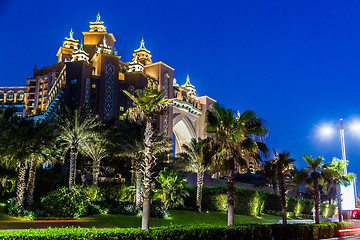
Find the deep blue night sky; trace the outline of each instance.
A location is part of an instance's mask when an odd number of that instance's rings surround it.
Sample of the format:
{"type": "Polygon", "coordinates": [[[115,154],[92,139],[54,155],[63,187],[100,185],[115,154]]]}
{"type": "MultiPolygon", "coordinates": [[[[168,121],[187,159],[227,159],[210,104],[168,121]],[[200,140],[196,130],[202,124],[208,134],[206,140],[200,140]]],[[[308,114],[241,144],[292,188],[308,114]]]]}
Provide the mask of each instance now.
{"type": "MultiPolygon", "coordinates": [[[[0,86],[24,85],[27,75],[32,76],[32,69],[36,64],[38,68],[58,62],[55,54],[72,27],[76,39],[82,38],[81,31],[88,31],[90,21],[95,21],[98,10],[107,28],[108,32],[112,32],[117,40],[115,46],[123,62],[131,60],[133,50],[139,47],[140,39],[144,37],[145,45],[152,53],[154,61],[162,61],[175,68],[174,76],[180,84],[185,82],[186,74],[190,74],[191,83],[195,85],[199,95],[208,95],[229,108],[241,111],[249,109],[256,111],[261,118],[265,119],[270,132],[267,142],[270,148],[289,151],[296,160],[299,168],[306,166],[301,154],[323,155],[328,163],[335,156],[341,158],[340,138],[338,134],[327,140],[318,138],[317,129],[321,124],[332,122],[336,125],[341,116],[347,125],[360,115],[360,100],[358,95],[360,75],[360,1],[259,1],[255,0],[243,1],[156,1],[40,1],[0,0],[1,45],[0,66],[0,86]]],[[[346,147],[350,171],[360,174],[360,138],[346,131],[346,147]]]]}

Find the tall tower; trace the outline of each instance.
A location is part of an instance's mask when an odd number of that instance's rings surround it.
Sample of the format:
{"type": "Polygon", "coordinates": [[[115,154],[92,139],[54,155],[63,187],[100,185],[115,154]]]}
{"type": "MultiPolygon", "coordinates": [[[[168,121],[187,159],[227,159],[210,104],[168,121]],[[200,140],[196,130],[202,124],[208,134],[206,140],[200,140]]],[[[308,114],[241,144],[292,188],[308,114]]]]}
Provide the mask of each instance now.
{"type": "Polygon", "coordinates": [[[112,33],[108,33],[105,26],[104,27],[104,22],[100,20],[100,14],[98,13],[97,17],[95,22],[90,22],[90,30],[87,32],[82,32],[84,36],[84,49],[89,55],[90,60],[94,55],[94,54],[98,52],[98,48],[104,48],[111,49],[111,51],[109,51],[105,52],[109,54],[113,53],[114,47],[114,43],[116,40],[113,34],[112,33]]]}
{"type": "Polygon", "coordinates": [[[140,43],[140,47],[138,49],[134,50],[133,56],[133,62],[135,59],[136,55],[138,56],[138,60],[144,65],[147,65],[152,63],[150,51],[146,49],[144,44],[145,44],[143,37],[140,43]]]}
{"type": "Polygon", "coordinates": [[[79,44],[79,40],[74,39],[73,37],[73,33],[72,28],[69,34],[69,37],[66,37],[64,42],[63,43],[62,47],[61,45],[57,53],[58,59],[58,63],[61,62],[69,61],[71,60],[71,56],[74,51],[78,50],[79,44]]]}

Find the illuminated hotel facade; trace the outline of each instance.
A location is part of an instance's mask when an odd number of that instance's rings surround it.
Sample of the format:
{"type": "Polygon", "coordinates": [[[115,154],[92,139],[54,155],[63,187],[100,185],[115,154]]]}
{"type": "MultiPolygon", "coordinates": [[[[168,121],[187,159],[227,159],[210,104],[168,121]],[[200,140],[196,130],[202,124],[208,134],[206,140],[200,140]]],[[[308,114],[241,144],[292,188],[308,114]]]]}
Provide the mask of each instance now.
{"type": "MultiPolygon", "coordinates": [[[[155,88],[164,92],[166,98],[173,98],[173,104],[165,114],[157,116],[157,127],[175,142],[175,152],[180,152],[183,144],[194,138],[204,138],[208,135],[204,132],[205,113],[216,100],[209,97],[197,95],[195,86],[191,84],[189,74],[183,85],[179,85],[173,75],[174,68],[160,61],[153,63],[151,52],[145,47],[145,43],[142,38],[139,48],[133,51],[131,62],[122,62],[114,47],[116,40],[113,34],[108,32],[98,13],[95,23],[91,21],[89,31],[83,32],[83,39],[79,40],[74,38],[72,29],[57,51],[57,63],[38,69],[33,69],[33,77],[26,77],[26,87],[0,87],[0,105],[9,106],[14,106],[17,115],[38,119],[53,118],[56,109],[63,105],[67,106],[88,104],[102,120],[115,120],[116,124],[123,120],[123,115],[132,104],[131,100],[124,94],[123,89],[133,94],[136,89],[155,88]]],[[[250,161],[250,169],[253,174],[257,167],[250,161]]]]}
{"type": "Polygon", "coordinates": [[[145,47],[145,43],[142,38],[139,48],[133,51],[131,62],[122,62],[114,48],[115,38],[113,34],[108,32],[98,13],[95,21],[90,23],[89,31],[83,32],[83,39],[79,40],[74,38],[73,31],[64,40],[57,52],[57,63],[38,69],[33,69],[33,77],[26,77],[26,87],[0,87],[0,105],[15,106],[18,115],[39,119],[52,118],[57,108],[61,105],[79,105],[88,104],[102,120],[114,120],[117,124],[123,120],[123,115],[132,104],[131,100],[124,94],[123,89],[133,93],[136,89],[153,88],[163,91],[167,98],[173,98],[173,105],[166,113],[157,117],[158,128],[172,138],[175,136],[176,149],[180,152],[182,143],[188,141],[192,138],[205,137],[204,127],[205,113],[215,101],[207,96],[197,96],[195,87],[191,83],[188,75],[185,84],[179,85],[173,77],[174,68],[160,61],[153,62],[151,52],[145,47]]]}

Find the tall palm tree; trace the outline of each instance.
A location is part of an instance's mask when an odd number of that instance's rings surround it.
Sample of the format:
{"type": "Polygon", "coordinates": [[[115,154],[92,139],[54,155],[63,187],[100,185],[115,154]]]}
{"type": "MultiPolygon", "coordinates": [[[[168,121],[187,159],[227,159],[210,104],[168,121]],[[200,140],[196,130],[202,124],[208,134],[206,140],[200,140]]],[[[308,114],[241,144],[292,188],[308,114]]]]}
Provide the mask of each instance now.
{"type": "Polygon", "coordinates": [[[320,189],[319,187],[320,183],[323,183],[326,177],[327,168],[329,167],[329,164],[324,164],[323,161],[324,160],[322,156],[317,156],[314,160],[311,156],[304,154],[303,157],[304,158],[308,165],[308,166],[302,169],[298,172],[296,177],[298,181],[298,182],[306,184],[307,186],[312,188],[315,204],[315,219],[316,225],[320,223],[319,207],[320,201],[320,189]]]}
{"type": "Polygon", "coordinates": [[[33,205],[33,194],[35,187],[36,170],[38,166],[42,164],[47,161],[54,162],[55,158],[51,154],[54,142],[54,134],[51,125],[48,121],[39,121],[35,123],[35,133],[32,137],[33,146],[31,156],[30,155],[31,160],[30,164],[28,180],[26,187],[26,201],[27,205],[33,205]]]}
{"type": "Polygon", "coordinates": [[[278,153],[274,150],[275,157],[274,160],[272,160],[275,171],[275,177],[279,185],[279,189],[282,211],[282,216],[283,224],[285,225],[287,224],[286,211],[286,187],[284,177],[284,173],[295,160],[295,159],[290,158],[290,153],[285,151],[278,153]]]}
{"type": "Polygon", "coordinates": [[[4,157],[11,162],[11,166],[18,169],[18,176],[16,196],[16,203],[21,209],[24,205],[25,183],[25,179],[26,171],[28,166],[28,162],[32,154],[34,146],[33,137],[36,133],[34,125],[34,120],[21,118],[9,125],[7,130],[2,132],[3,136],[6,136],[6,143],[5,141],[1,153],[4,157]]]}
{"type": "Polygon", "coordinates": [[[273,160],[266,160],[265,162],[264,160],[263,168],[260,170],[256,171],[256,175],[257,173],[260,177],[256,180],[255,187],[259,187],[259,188],[272,186],[274,194],[277,195],[279,194],[278,183],[276,178],[275,169],[274,163],[273,160]]]}
{"type": "Polygon", "coordinates": [[[211,170],[211,161],[213,153],[214,148],[210,138],[203,139],[197,138],[199,139],[194,138],[187,144],[182,145],[183,152],[178,153],[178,158],[175,162],[176,169],[187,172],[191,172],[196,173],[197,177],[197,188],[196,201],[197,209],[201,214],[202,189],[204,180],[204,176],[205,172],[211,170]]]}
{"type": "Polygon", "coordinates": [[[333,158],[332,162],[326,170],[325,188],[329,189],[329,188],[333,187],[334,188],[337,200],[339,222],[343,221],[342,220],[342,214],[341,201],[342,201],[340,189],[340,185],[342,185],[346,186],[350,184],[350,181],[355,179],[355,175],[352,173],[345,174],[344,170],[347,164],[347,162],[339,160],[337,157],[333,158]]]}
{"type": "Polygon", "coordinates": [[[252,111],[248,110],[241,114],[236,115],[234,111],[226,108],[218,103],[214,103],[213,107],[213,111],[207,111],[206,118],[207,124],[205,130],[213,135],[214,140],[219,146],[219,150],[216,155],[218,165],[222,166],[227,174],[228,200],[228,225],[234,225],[235,185],[235,162],[244,167],[248,166],[249,159],[253,159],[258,162],[262,161],[260,153],[267,155],[268,149],[266,145],[261,141],[267,132],[267,128],[263,125],[263,121],[252,111]]]}
{"type": "Polygon", "coordinates": [[[104,158],[108,157],[110,153],[108,147],[111,143],[105,138],[99,138],[100,137],[96,135],[98,134],[94,135],[91,141],[87,141],[84,145],[83,149],[82,149],[84,154],[85,154],[92,159],[93,163],[92,171],[93,175],[93,178],[92,183],[93,187],[97,187],[98,185],[98,177],[100,172],[100,168],[101,162],[104,158]]]}
{"type": "Polygon", "coordinates": [[[65,107],[63,112],[57,115],[58,119],[57,123],[58,129],[58,140],[64,148],[64,154],[70,149],[70,160],[69,183],[69,187],[75,184],[76,170],[76,161],[79,149],[83,148],[85,144],[93,139],[96,128],[102,124],[98,120],[97,116],[95,116],[88,106],[84,105],[84,106],[74,109],[70,109],[65,107]]]}
{"type": "Polygon", "coordinates": [[[142,229],[149,229],[151,190],[152,174],[152,170],[156,164],[156,159],[154,156],[154,129],[153,125],[154,121],[154,115],[163,113],[167,108],[170,104],[170,99],[165,99],[163,94],[156,89],[146,89],[144,90],[135,90],[135,96],[126,91],[124,91],[126,95],[128,95],[133,102],[133,107],[127,110],[126,115],[131,119],[136,120],[140,120],[144,121],[146,126],[144,136],[144,160],[142,164],[142,169],[144,178],[143,203],[142,229]]]}

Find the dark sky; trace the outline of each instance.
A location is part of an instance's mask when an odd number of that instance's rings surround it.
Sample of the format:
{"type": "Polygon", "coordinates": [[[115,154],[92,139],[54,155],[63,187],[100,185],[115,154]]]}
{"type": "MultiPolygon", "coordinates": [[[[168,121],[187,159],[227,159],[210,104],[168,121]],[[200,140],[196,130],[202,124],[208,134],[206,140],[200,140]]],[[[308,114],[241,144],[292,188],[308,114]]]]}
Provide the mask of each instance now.
{"type": "MultiPolygon", "coordinates": [[[[131,60],[133,50],[139,47],[140,39],[144,37],[146,47],[151,51],[154,61],[162,61],[175,68],[174,75],[180,84],[185,82],[186,75],[190,74],[191,83],[196,86],[198,94],[210,96],[227,107],[241,112],[248,109],[254,110],[261,118],[265,119],[270,132],[267,142],[270,148],[289,151],[297,161],[297,167],[304,167],[305,161],[301,158],[304,153],[314,156],[323,155],[328,163],[335,156],[341,159],[340,136],[336,133],[329,139],[321,139],[316,132],[323,123],[338,124],[338,119],[342,117],[345,124],[349,124],[360,115],[359,92],[360,66],[360,1],[280,1],[257,0],[239,1],[190,1],[184,0],[162,1],[40,1],[0,0],[1,45],[0,66],[0,85],[5,86],[25,85],[26,76],[31,75],[34,66],[43,67],[57,62],[56,52],[72,27],[76,39],[82,38],[81,31],[88,31],[90,21],[95,21],[98,11],[108,31],[113,33],[117,41],[115,46],[123,61],[131,60]]],[[[350,171],[360,174],[360,139],[347,129],[345,138],[350,171]]]]}

